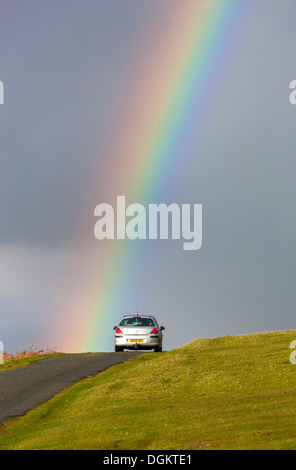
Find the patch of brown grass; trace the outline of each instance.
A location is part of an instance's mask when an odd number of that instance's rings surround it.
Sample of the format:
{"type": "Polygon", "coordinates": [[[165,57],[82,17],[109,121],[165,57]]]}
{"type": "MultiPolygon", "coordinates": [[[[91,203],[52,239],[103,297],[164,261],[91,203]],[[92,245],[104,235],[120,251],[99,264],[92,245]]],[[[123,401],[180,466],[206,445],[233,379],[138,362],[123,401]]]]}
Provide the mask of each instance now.
{"type": "Polygon", "coordinates": [[[14,359],[19,359],[31,357],[36,356],[52,354],[56,353],[56,348],[53,348],[41,349],[32,345],[31,345],[29,349],[25,349],[21,350],[17,349],[17,353],[13,354],[4,351],[3,354],[3,359],[4,361],[14,359]]]}

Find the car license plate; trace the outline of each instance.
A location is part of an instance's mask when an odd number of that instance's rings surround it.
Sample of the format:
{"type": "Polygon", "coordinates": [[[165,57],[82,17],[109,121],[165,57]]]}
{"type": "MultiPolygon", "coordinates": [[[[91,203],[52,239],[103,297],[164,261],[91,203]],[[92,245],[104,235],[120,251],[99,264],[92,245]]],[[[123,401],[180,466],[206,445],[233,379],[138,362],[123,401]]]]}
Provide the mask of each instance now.
{"type": "Polygon", "coordinates": [[[141,339],[130,339],[130,342],[133,343],[141,343],[145,340],[141,339]]]}

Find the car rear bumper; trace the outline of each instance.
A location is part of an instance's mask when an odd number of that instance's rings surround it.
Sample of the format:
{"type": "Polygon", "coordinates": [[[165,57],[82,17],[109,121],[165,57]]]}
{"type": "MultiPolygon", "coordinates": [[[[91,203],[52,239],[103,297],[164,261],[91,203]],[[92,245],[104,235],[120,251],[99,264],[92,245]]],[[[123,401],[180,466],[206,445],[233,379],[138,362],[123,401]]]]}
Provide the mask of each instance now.
{"type": "Polygon", "coordinates": [[[162,345],[162,341],[161,337],[157,336],[144,336],[144,335],[140,337],[134,336],[128,336],[122,335],[124,336],[116,336],[115,339],[115,346],[120,347],[122,347],[126,349],[153,349],[162,345]]]}

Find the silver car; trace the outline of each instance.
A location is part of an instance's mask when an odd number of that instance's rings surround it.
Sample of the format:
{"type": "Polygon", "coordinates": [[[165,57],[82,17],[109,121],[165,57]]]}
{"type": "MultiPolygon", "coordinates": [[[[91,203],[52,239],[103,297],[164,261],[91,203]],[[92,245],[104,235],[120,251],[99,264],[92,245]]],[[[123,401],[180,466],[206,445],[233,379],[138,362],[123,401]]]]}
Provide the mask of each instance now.
{"type": "Polygon", "coordinates": [[[141,349],[145,350],[154,349],[155,352],[161,352],[162,348],[163,336],[162,331],[165,329],[162,325],[160,328],[154,316],[140,315],[133,316],[129,315],[122,318],[119,325],[114,327],[115,333],[115,351],[117,352],[126,349],[131,349],[136,350],[141,349]]]}

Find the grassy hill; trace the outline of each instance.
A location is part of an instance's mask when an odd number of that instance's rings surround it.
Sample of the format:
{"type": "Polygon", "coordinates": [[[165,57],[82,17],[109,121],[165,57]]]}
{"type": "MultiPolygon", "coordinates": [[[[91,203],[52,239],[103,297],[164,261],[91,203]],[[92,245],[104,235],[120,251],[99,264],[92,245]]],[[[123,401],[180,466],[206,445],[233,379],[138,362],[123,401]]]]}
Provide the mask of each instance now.
{"type": "Polygon", "coordinates": [[[296,330],[240,336],[229,336],[211,339],[201,339],[175,350],[164,353],[145,354],[78,383],[56,396],[45,404],[30,412],[24,417],[11,420],[0,428],[0,449],[152,449],[160,450],[173,449],[296,449],[296,366],[290,363],[290,342],[296,338],[296,330]]]}

